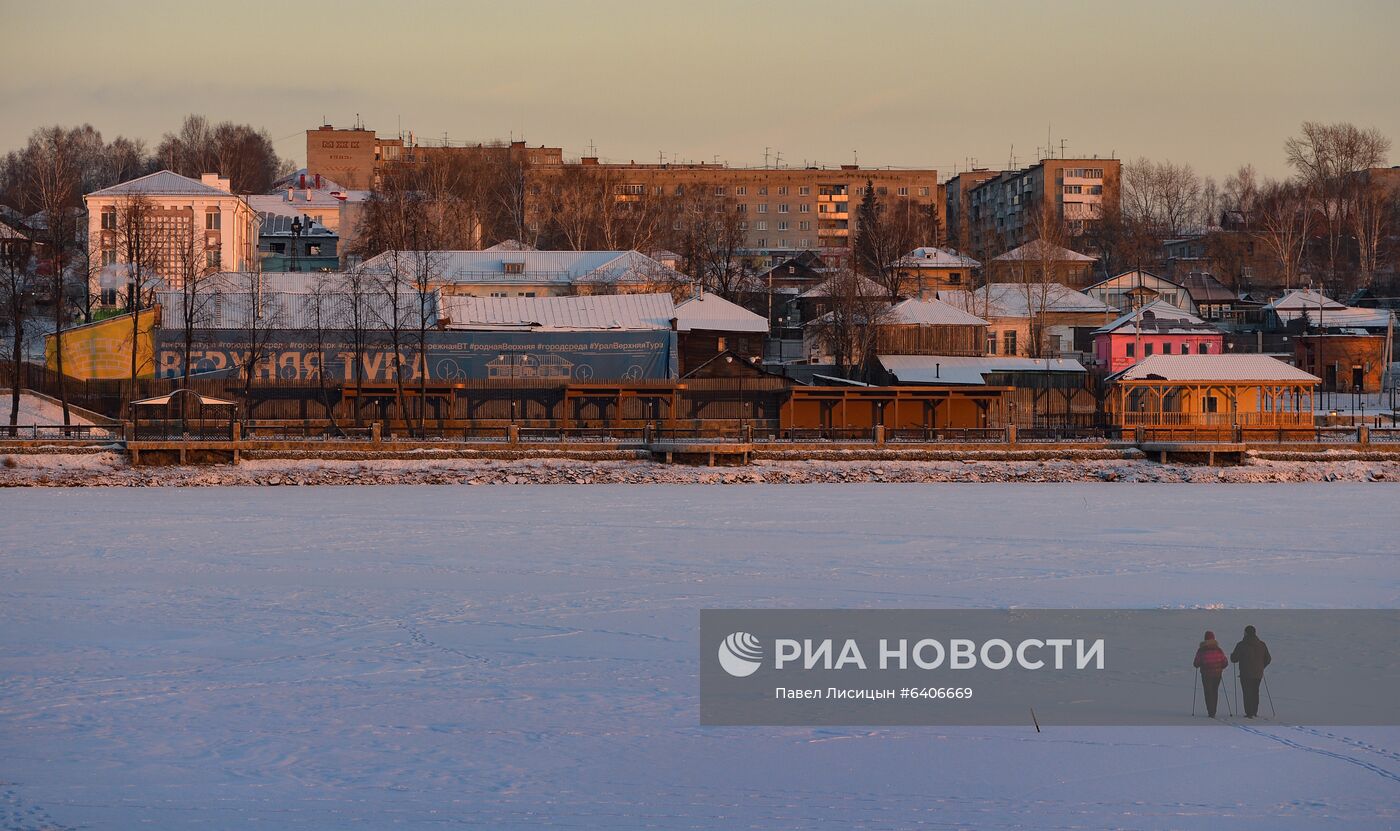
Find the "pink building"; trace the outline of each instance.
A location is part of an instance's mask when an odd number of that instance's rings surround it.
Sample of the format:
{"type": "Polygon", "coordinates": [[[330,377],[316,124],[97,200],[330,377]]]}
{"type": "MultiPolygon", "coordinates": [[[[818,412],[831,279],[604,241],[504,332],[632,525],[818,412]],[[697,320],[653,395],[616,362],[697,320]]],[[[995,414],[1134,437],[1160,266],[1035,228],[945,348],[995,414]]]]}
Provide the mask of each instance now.
{"type": "Polygon", "coordinates": [[[1160,299],[1122,316],[1094,332],[1095,355],[1098,365],[1113,374],[1133,365],[1143,358],[1154,355],[1220,355],[1224,349],[1224,333],[1201,319],[1160,299]]]}

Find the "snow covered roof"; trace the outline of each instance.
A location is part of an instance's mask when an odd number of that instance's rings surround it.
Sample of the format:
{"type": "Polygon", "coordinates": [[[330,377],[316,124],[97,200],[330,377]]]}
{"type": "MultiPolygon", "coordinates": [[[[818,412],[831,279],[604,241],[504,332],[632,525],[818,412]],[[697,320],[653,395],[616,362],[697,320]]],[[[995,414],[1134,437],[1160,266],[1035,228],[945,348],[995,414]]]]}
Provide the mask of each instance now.
{"type": "Polygon", "coordinates": [[[1123,315],[1095,331],[1094,334],[1108,334],[1117,332],[1153,334],[1212,334],[1221,332],[1200,318],[1175,306],[1164,300],[1158,300],[1123,315]]]}
{"type": "Polygon", "coordinates": [[[1086,287],[1086,291],[1097,289],[1109,286],[1126,284],[1136,287],[1149,287],[1153,282],[1181,288],[1186,288],[1181,283],[1165,278],[1144,269],[1129,269],[1086,287]]]}
{"type": "Polygon", "coordinates": [[[451,296],[442,298],[444,316],[450,329],[605,330],[668,330],[676,311],[669,293],[650,294],[596,295],[583,296],[490,298],[451,296]]]}
{"type": "MultiPolygon", "coordinates": [[[[868,278],[858,277],[858,284],[863,297],[877,297],[888,294],[888,290],[883,286],[868,278]]],[[[838,278],[832,277],[799,295],[798,299],[820,298],[829,297],[832,282],[838,278]]]]}
{"type": "Polygon", "coordinates": [[[1054,261],[1092,263],[1097,259],[1047,242],[1041,239],[1035,239],[1018,247],[993,258],[993,261],[1035,261],[1045,259],[1054,261]]]}
{"type": "Polygon", "coordinates": [[[168,170],[162,170],[103,189],[93,192],[88,196],[116,196],[138,194],[165,195],[189,195],[230,196],[229,192],[168,170]]]}
{"type": "Polygon", "coordinates": [[[1057,358],[1041,359],[1007,356],[966,357],[962,356],[882,355],[877,356],[882,366],[902,384],[986,385],[985,374],[1003,372],[1032,373],[1087,373],[1086,369],[1077,360],[1057,358]]]}
{"type": "Polygon", "coordinates": [[[895,266],[901,268],[977,268],[982,264],[973,258],[963,255],[954,250],[935,247],[920,247],[896,261],[895,266]]]}
{"type": "Polygon", "coordinates": [[[1043,312],[1064,313],[1109,313],[1117,310],[1092,297],[1059,283],[991,283],[973,292],[962,290],[947,290],[937,292],[939,299],[976,314],[1005,318],[1028,317],[1032,306],[1038,315],[1043,312]]]}
{"type": "Polygon", "coordinates": [[[890,309],[890,319],[886,322],[897,325],[985,325],[987,321],[939,299],[926,300],[910,299],[896,304],[890,309]]]}
{"type": "Polygon", "coordinates": [[[1295,383],[1319,383],[1319,378],[1270,356],[1259,354],[1227,354],[1223,355],[1151,355],[1110,377],[1109,381],[1130,380],[1205,381],[1265,381],[1295,383]]]}
{"type": "MultiPolygon", "coordinates": [[[[578,251],[489,250],[477,251],[399,252],[400,257],[410,262],[419,255],[430,257],[434,271],[447,283],[540,283],[567,285],[577,283],[600,284],[633,284],[655,282],[689,282],[686,276],[636,251],[578,251]]],[[[393,262],[391,253],[382,253],[364,262],[364,266],[371,270],[384,270],[393,262]]]]}
{"type": "Polygon", "coordinates": [[[509,239],[481,250],[488,252],[502,252],[537,251],[538,249],[521,241],[513,239],[509,239]]]}
{"type": "Polygon", "coordinates": [[[1351,307],[1333,308],[1325,307],[1320,311],[1316,307],[1302,310],[1302,315],[1312,325],[1327,329],[1340,328],[1373,329],[1385,329],[1393,320],[1393,313],[1387,309],[1351,307]]]}
{"type": "Polygon", "coordinates": [[[1324,309],[1339,309],[1346,308],[1343,304],[1313,290],[1297,289],[1288,292],[1281,297],[1266,305],[1265,309],[1276,311],[1315,311],[1320,307],[1324,309]]]}
{"type": "Polygon", "coordinates": [[[732,332],[767,333],[769,328],[767,319],[713,293],[707,293],[698,297],[693,297],[682,302],[675,307],[676,329],[682,332],[698,330],[732,332]]]}

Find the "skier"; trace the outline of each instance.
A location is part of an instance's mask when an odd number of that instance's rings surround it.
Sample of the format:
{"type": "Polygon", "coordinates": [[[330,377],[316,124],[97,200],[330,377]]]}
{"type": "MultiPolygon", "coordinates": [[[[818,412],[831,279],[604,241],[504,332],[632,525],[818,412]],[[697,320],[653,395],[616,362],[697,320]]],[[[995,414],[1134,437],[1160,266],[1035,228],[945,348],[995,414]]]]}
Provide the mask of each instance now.
{"type": "Polygon", "coordinates": [[[1266,644],[1258,638],[1255,627],[1250,625],[1245,627],[1243,639],[1233,648],[1230,658],[1237,666],[1240,686],[1243,693],[1245,717],[1251,719],[1257,717],[1260,686],[1265,669],[1271,662],[1271,656],[1266,644]]]}
{"type": "Polygon", "coordinates": [[[1218,700],[1218,694],[1223,673],[1229,662],[1217,641],[1213,631],[1206,631],[1195,655],[1193,666],[1199,669],[1209,717],[1215,719],[1218,700]]]}

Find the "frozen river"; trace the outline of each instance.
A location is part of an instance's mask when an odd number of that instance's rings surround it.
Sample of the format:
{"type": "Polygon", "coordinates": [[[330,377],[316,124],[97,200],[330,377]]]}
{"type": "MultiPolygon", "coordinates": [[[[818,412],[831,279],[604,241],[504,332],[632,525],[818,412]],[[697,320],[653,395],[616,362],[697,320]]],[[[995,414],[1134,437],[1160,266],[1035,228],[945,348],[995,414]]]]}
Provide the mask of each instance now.
{"type": "MultiPolygon", "coordinates": [[[[1400,728],[1302,728],[1213,725],[1196,728],[903,728],[895,729],[703,728],[697,725],[697,610],[712,607],[1400,607],[1400,491],[1390,485],[1064,485],[592,486],[7,490],[0,501],[0,829],[81,828],[812,828],[817,827],[1258,828],[1380,827],[1400,823],[1400,728]]],[[[1183,708],[1190,694],[1189,643],[1181,672],[1183,708]]]]}

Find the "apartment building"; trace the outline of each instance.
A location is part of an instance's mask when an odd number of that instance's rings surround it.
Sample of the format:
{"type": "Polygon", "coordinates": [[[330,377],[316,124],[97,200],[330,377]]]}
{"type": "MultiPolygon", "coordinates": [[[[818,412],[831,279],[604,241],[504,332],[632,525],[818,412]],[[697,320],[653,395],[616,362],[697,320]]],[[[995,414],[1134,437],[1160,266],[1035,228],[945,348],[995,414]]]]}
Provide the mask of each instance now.
{"type": "MultiPolygon", "coordinates": [[[[595,171],[610,182],[614,200],[631,203],[703,193],[721,198],[738,213],[745,238],[742,255],[755,269],[770,266],[802,251],[826,249],[833,261],[849,248],[855,233],[856,210],[868,181],[879,197],[908,199],[935,212],[938,228],[945,227],[944,201],[936,169],[865,168],[853,164],[836,167],[775,167],[743,168],[711,163],[602,163],[597,156],[566,162],[560,148],[526,146],[524,142],[497,145],[421,146],[412,138],[377,139],[369,130],[339,130],[327,125],[307,132],[308,170],[323,174],[350,188],[367,187],[387,164],[421,162],[437,154],[490,154],[520,163],[527,175],[544,179],[572,170],[595,171]]],[[[942,240],[927,239],[930,246],[942,240]]]]}
{"type": "Polygon", "coordinates": [[[1001,175],[1001,171],[982,168],[975,169],[957,174],[943,184],[945,194],[946,238],[949,245],[958,250],[969,249],[971,230],[969,225],[970,191],[985,182],[1001,175]]]}
{"type": "Polygon", "coordinates": [[[1052,226],[1069,237],[1083,234],[1088,224],[1117,209],[1120,198],[1120,162],[1115,159],[1045,159],[1025,169],[1001,172],[965,191],[968,204],[964,215],[968,231],[968,247],[973,256],[984,261],[1039,237],[1043,228],[1052,226]]]}
{"type": "Polygon", "coordinates": [[[169,288],[180,289],[187,274],[252,270],[256,264],[255,253],[258,237],[258,216],[243,199],[231,193],[229,180],[207,172],[198,180],[163,170],[85,195],[94,263],[90,290],[100,305],[114,306],[125,302],[130,269],[125,267],[137,240],[142,249],[140,268],[153,272],[146,279],[159,278],[169,288]]]}

